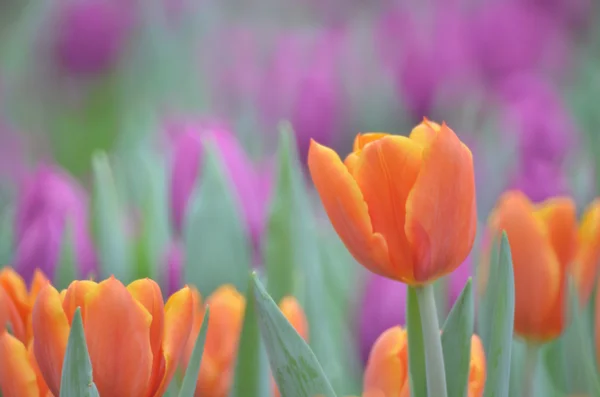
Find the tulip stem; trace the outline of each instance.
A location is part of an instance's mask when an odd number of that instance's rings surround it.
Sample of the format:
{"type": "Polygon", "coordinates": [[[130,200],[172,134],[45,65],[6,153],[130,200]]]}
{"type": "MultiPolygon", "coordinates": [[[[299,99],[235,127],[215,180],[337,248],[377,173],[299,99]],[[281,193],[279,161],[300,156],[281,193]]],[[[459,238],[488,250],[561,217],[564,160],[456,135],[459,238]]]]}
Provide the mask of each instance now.
{"type": "Polygon", "coordinates": [[[428,395],[438,397],[447,397],[446,378],[443,353],[440,334],[440,330],[437,311],[435,302],[433,285],[429,284],[424,286],[415,288],[421,317],[422,328],[424,344],[426,367],[426,375],[428,395]]]}
{"type": "Polygon", "coordinates": [[[535,375],[538,358],[538,344],[526,342],[525,362],[522,395],[524,397],[531,397],[535,394],[533,392],[535,375]]]}

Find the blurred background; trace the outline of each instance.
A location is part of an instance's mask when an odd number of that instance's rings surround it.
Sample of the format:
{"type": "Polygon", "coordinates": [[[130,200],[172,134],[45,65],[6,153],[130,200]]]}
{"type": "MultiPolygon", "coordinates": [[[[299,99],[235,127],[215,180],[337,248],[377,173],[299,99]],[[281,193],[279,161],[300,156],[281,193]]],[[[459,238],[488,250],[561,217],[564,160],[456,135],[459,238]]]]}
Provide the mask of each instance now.
{"type": "MultiPolygon", "coordinates": [[[[357,132],[382,131],[406,135],[425,116],[437,122],[446,121],[473,151],[476,168],[478,209],[482,225],[502,190],[520,188],[535,202],[561,193],[573,196],[581,209],[600,192],[600,4],[591,0],[245,0],[3,0],[0,11],[0,263],[14,266],[28,280],[38,266],[59,284],[91,274],[117,273],[123,279],[151,275],[169,292],[187,280],[184,269],[189,248],[184,235],[189,198],[202,179],[204,146],[211,146],[220,159],[249,241],[253,265],[261,267],[269,218],[286,199],[277,183],[285,179],[278,170],[279,130],[291,128],[302,170],[311,138],[332,147],[345,157],[357,132]],[[77,271],[69,274],[67,262],[77,271]]],[[[336,387],[355,393],[359,389],[346,379],[360,379],[360,366],[375,338],[387,327],[403,321],[404,290],[359,269],[332,232],[314,199],[318,231],[332,247],[324,258],[324,278],[333,308],[342,307],[339,328],[356,349],[355,359],[339,359],[323,364],[336,387]]],[[[451,302],[473,270],[469,260],[457,274],[459,289],[447,282],[451,302]]],[[[218,223],[227,216],[217,213],[203,221],[218,223]]],[[[313,198],[310,179],[305,184],[313,198]]]]}

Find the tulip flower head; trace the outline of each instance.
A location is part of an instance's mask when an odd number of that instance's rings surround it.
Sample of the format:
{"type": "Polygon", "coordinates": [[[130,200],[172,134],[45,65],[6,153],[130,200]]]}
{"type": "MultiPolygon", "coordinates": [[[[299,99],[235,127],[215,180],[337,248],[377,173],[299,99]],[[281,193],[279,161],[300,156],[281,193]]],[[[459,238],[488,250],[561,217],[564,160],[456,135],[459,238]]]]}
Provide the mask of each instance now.
{"type": "Polygon", "coordinates": [[[33,348],[40,371],[51,392],[57,397],[60,393],[62,367],[72,320],[77,307],[81,308],[84,331],[93,371],[93,379],[101,396],[129,396],[133,397],[162,396],[172,378],[192,328],[193,306],[192,294],[188,286],[177,292],[164,304],[160,289],[154,281],[147,279],[136,280],[126,287],[113,277],[99,283],[88,281],[75,281],[64,291],[60,293],[49,284],[39,293],[32,315],[34,337],[33,348]]]}
{"type": "Polygon", "coordinates": [[[600,198],[598,198],[587,208],[583,216],[578,232],[578,248],[576,252],[572,267],[572,274],[579,289],[582,304],[586,304],[592,293],[594,283],[597,278],[600,265],[600,198]]]}
{"type": "Polygon", "coordinates": [[[440,125],[426,120],[411,132],[409,137],[377,133],[359,134],[354,141],[354,150],[343,163],[334,151],[313,141],[308,155],[308,165],[316,188],[334,228],[354,258],[372,272],[415,286],[427,284],[453,271],[466,259],[473,245],[476,231],[476,205],[472,153],[446,124],[440,125]]]}
{"type": "MultiPolygon", "coordinates": [[[[363,397],[410,397],[408,354],[408,340],[407,331],[399,326],[395,326],[382,333],[373,346],[368,361],[364,376],[364,390],[363,397]]],[[[471,354],[468,387],[468,397],[482,397],[486,378],[486,361],[483,346],[478,336],[473,335],[471,341],[471,354]]]]}

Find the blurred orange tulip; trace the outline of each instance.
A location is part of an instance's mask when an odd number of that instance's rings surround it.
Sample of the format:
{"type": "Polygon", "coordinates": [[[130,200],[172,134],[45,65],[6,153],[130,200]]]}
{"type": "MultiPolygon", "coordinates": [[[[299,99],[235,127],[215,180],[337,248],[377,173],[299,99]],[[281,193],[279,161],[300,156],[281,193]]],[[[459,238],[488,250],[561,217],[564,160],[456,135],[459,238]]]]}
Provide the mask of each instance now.
{"type": "Polygon", "coordinates": [[[27,349],[23,342],[3,329],[0,333],[0,394],[4,397],[41,397],[52,396],[49,392],[43,378],[39,372],[31,346],[27,349]]]}
{"type": "Polygon", "coordinates": [[[578,248],[573,261],[572,269],[572,273],[578,287],[582,303],[586,303],[589,299],[591,295],[595,281],[598,275],[598,269],[600,265],[600,198],[594,201],[586,210],[582,218],[578,234],[578,248]]]}
{"type": "Polygon", "coordinates": [[[70,327],[76,307],[81,308],[86,340],[93,370],[93,378],[100,395],[137,397],[162,396],[173,375],[192,327],[193,309],[192,295],[189,288],[185,287],[171,296],[165,306],[159,287],[154,281],[147,279],[137,280],[125,287],[120,281],[112,277],[99,283],[88,281],[74,281],[65,292],[59,293],[52,285],[47,285],[40,292],[32,313],[34,339],[33,348],[40,371],[50,390],[55,396],[59,395],[62,368],[70,327]]]}
{"type": "Polygon", "coordinates": [[[476,230],[476,206],[473,162],[470,150],[463,144],[449,127],[424,120],[408,137],[377,133],[359,134],[355,139],[353,151],[343,163],[334,151],[313,141],[309,150],[308,165],[316,188],[334,228],[354,258],[372,272],[412,285],[427,284],[453,271],[464,261],[473,246],[476,230]]]}
{"type": "Polygon", "coordinates": [[[41,288],[49,282],[40,270],[35,270],[34,277],[29,292],[23,280],[12,268],[5,268],[0,271],[0,333],[8,324],[13,335],[24,344],[28,344],[32,337],[31,312],[34,303],[41,288]]]}
{"type": "MultiPolygon", "coordinates": [[[[224,397],[228,396],[232,384],[246,303],[245,298],[233,286],[223,285],[212,293],[206,301],[206,305],[210,307],[210,318],[198,380],[195,392],[195,397],[224,397]]],[[[306,339],[308,335],[308,326],[302,309],[294,297],[285,297],[280,304],[280,308],[288,320],[294,327],[300,335],[306,339]]],[[[200,295],[197,290],[192,290],[195,312],[193,329],[186,347],[183,359],[184,366],[187,367],[196,339],[201,327],[204,313],[200,295]]]]}
{"type": "Polygon", "coordinates": [[[515,332],[524,338],[543,342],[557,337],[562,331],[565,321],[565,304],[568,273],[573,276],[577,286],[581,303],[585,303],[589,300],[597,275],[600,262],[600,199],[595,200],[585,211],[578,230],[575,205],[571,198],[561,197],[553,198],[537,205],[532,204],[523,193],[516,191],[508,191],[501,197],[489,220],[489,225],[492,232],[496,236],[501,229],[506,230],[511,247],[515,279],[515,332]]]}
{"type": "MultiPolygon", "coordinates": [[[[399,326],[395,326],[382,333],[373,346],[366,366],[364,378],[364,390],[363,397],[410,397],[408,357],[408,345],[407,332],[399,326]]],[[[486,378],[486,362],[482,344],[478,336],[473,335],[471,341],[471,351],[470,368],[468,384],[468,397],[482,397],[486,378]]]]}

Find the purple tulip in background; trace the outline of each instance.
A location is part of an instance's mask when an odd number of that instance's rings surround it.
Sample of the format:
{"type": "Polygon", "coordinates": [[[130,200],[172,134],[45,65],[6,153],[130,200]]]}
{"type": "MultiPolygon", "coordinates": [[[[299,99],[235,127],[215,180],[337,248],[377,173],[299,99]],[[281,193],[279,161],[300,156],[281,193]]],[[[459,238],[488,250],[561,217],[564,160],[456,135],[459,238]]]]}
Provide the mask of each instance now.
{"type": "Polygon", "coordinates": [[[295,133],[301,159],[305,159],[311,138],[330,146],[341,127],[343,91],[342,82],[338,72],[338,65],[337,61],[342,50],[342,32],[337,30],[318,32],[316,37],[295,33],[283,36],[275,47],[275,53],[270,62],[263,82],[264,86],[261,94],[261,109],[265,122],[269,129],[276,126],[279,121],[287,120],[292,123],[295,133]]]}
{"type": "Polygon", "coordinates": [[[567,193],[566,178],[564,173],[563,166],[569,151],[574,146],[574,138],[577,134],[576,127],[558,93],[554,88],[545,81],[534,75],[524,74],[508,79],[499,90],[505,118],[506,130],[510,133],[517,134],[516,139],[518,143],[518,165],[517,172],[513,179],[513,187],[521,190],[534,201],[542,201],[549,197],[567,193]]]}
{"type": "Polygon", "coordinates": [[[176,233],[180,235],[183,229],[188,203],[199,178],[202,178],[200,167],[202,163],[204,146],[209,139],[215,143],[232,183],[235,196],[238,201],[249,233],[256,251],[260,250],[260,242],[266,226],[268,200],[270,196],[272,180],[270,167],[255,165],[250,161],[236,137],[224,126],[212,123],[173,123],[169,129],[174,141],[171,177],[171,204],[173,224],[176,233]]]}
{"type": "Polygon", "coordinates": [[[74,255],[79,272],[78,276],[82,278],[96,272],[97,263],[92,241],[88,227],[88,210],[86,192],[67,173],[53,166],[42,166],[27,179],[21,188],[16,215],[15,234],[15,250],[13,265],[26,281],[30,282],[35,269],[39,267],[49,278],[53,279],[60,256],[67,225],[70,225],[74,255]]]}
{"type": "Polygon", "coordinates": [[[467,35],[465,17],[451,2],[440,3],[427,14],[427,19],[421,19],[415,10],[401,7],[385,13],[379,25],[378,45],[384,62],[391,70],[396,82],[397,90],[412,118],[419,121],[425,116],[429,116],[438,95],[453,96],[457,94],[464,95],[464,84],[471,78],[473,65],[466,39],[467,35]]]}
{"type": "Polygon", "coordinates": [[[60,2],[56,11],[54,47],[59,65],[67,72],[74,75],[93,75],[107,70],[114,64],[124,49],[125,43],[132,30],[134,14],[133,4],[132,0],[65,0],[60,2]]]}
{"type": "MultiPolygon", "coordinates": [[[[384,331],[396,325],[405,325],[406,296],[407,288],[405,284],[374,274],[369,274],[363,295],[362,303],[359,308],[359,347],[362,360],[366,363],[373,344],[384,331]]],[[[471,267],[470,257],[449,276],[448,295],[448,305],[447,310],[448,312],[460,294],[472,272],[471,267]]]]}

